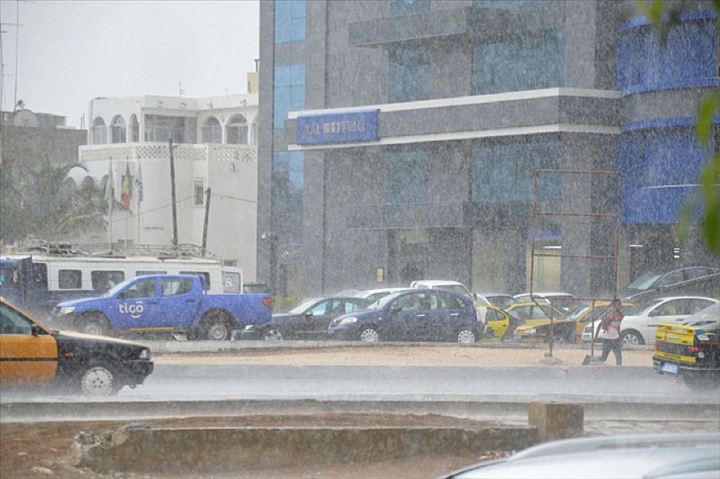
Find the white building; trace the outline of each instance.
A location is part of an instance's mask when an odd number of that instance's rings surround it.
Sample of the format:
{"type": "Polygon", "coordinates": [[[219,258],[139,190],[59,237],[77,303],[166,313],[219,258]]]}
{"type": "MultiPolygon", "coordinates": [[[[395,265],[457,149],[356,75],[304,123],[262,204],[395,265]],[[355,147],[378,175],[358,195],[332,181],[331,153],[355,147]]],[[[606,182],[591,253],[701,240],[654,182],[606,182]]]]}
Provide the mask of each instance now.
{"type": "Polygon", "coordinates": [[[256,279],[257,155],[257,128],[258,94],[250,94],[205,98],[167,97],[150,95],[126,98],[95,98],[89,102],[88,146],[80,147],[80,160],[92,173],[106,175],[112,170],[115,200],[110,230],[106,240],[114,245],[143,245],[169,247],[173,245],[174,227],[172,208],[170,139],[174,164],[177,243],[203,246],[206,215],[207,219],[206,250],[229,265],[243,268],[245,282],[256,279]]]}

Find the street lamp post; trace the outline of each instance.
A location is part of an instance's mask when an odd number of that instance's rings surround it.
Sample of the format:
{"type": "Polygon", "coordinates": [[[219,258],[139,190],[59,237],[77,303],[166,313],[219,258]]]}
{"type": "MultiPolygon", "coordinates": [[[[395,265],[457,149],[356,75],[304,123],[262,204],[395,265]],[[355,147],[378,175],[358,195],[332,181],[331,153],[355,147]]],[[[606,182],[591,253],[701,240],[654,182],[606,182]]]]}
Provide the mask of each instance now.
{"type": "Polygon", "coordinates": [[[269,283],[270,293],[272,297],[275,297],[277,293],[277,235],[271,232],[263,232],[261,236],[261,240],[267,241],[269,248],[269,283]]]}
{"type": "Polygon", "coordinates": [[[107,99],[107,97],[98,96],[91,99],[90,104],[88,131],[90,132],[89,136],[91,141],[87,142],[90,144],[95,144],[94,134],[93,119],[93,109],[95,100],[107,99]]]}

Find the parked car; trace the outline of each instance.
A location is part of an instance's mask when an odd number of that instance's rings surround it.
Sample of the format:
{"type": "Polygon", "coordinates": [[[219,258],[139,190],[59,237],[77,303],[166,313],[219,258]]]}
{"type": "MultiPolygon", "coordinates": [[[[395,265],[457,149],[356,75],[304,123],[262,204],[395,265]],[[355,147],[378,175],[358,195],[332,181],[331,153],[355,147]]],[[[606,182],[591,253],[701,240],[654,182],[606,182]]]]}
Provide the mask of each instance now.
{"type": "Polygon", "coordinates": [[[127,332],[143,333],[158,332],[185,334],[189,338],[216,340],[230,339],[231,331],[243,328],[246,324],[260,324],[269,322],[271,317],[271,302],[268,294],[212,294],[207,291],[205,277],[191,274],[183,275],[156,274],[136,277],[120,283],[101,297],[74,300],[58,303],[53,312],[52,326],[71,329],[90,334],[105,335],[127,332]]]}
{"type": "Polygon", "coordinates": [[[419,280],[411,282],[410,288],[421,289],[441,289],[462,294],[474,300],[476,299],[472,292],[461,282],[448,280],[419,280]]]}
{"type": "Polygon", "coordinates": [[[384,288],[372,289],[358,292],[356,295],[357,297],[366,299],[370,301],[370,302],[374,302],[385,296],[390,294],[408,289],[409,288],[397,287],[391,287],[389,288],[384,288]]]}
{"type": "Polygon", "coordinates": [[[254,339],[261,338],[268,341],[277,341],[289,339],[326,339],[328,328],[333,319],[342,315],[366,309],[373,301],[368,299],[348,296],[339,296],[327,298],[313,298],[302,301],[294,308],[286,313],[274,313],[270,322],[266,324],[256,325],[249,325],[241,332],[241,336],[247,339],[254,339]]]}
{"type": "MultiPolygon", "coordinates": [[[[654,340],[658,324],[665,323],[683,324],[687,317],[700,311],[719,301],[712,298],[688,296],[678,296],[680,297],[657,298],[646,303],[636,314],[624,317],[621,326],[621,336],[624,344],[639,345],[650,343],[654,340]]],[[[582,336],[583,342],[589,342],[598,336],[598,330],[601,322],[596,322],[594,334],[592,324],[586,326],[582,336]]]]}
{"type": "Polygon", "coordinates": [[[478,317],[478,313],[474,303],[467,295],[441,289],[411,289],[389,295],[372,304],[366,311],[341,316],[333,320],[328,329],[328,333],[332,338],[370,342],[382,340],[442,341],[456,341],[462,344],[474,343],[483,335],[485,327],[478,317]]]}
{"type": "Polygon", "coordinates": [[[450,474],[443,479],[521,478],[526,479],[588,479],[592,478],[617,479],[641,479],[645,478],[668,479],[706,479],[720,477],[720,433],[702,434],[658,434],[578,438],[555,441],[531,447],[508,458],[481,463],[450,474]]]}
{"type": "Polygon", "coordinates": [[[32,316],[0,297],[0,384],[3,388],[14,386],[47,386],[70,387],[90,396],[108,396],[116,393],[124,386],[135,387],[142,384],[152,372],[154,366],[149,348],[142,345],[122,340],[70,332],[53,330],[32,316]]]}
{"type": "Polygon", "coordinates": [[[703,266],[687,266],[663,271],[649,272],[640,276],[620,290],[619,297],[636,302],[645,301],[659,297],[680,296],[684,295],[705,296],[720,298],[720,269],[703,266]]]}
{"type": "Polygon", "coordinates": [[[551,304],[555,308],[562,311],[564,316],[586,305],[586,303],[570,293],[560,292],[541,292],[539,293],[522,293],[514,296],[515,301],[519,303],[544,302],[551,304]]]}
{"type": "Polygon", "coordinates": [[[474,293],[474,295],[476,302],[480,302],[505,309],[512,305],[516,303],[517,301],[512,295],[504,293],[486,293],[474,293]]]}
{"type": "MultiPolygon", "coordinates": [[[[548,342],[552,338],[554,343],[570,343],[581,342],[581,337],[586,325],[594,321],[599,322],[608,310],[611,303],[607,301],[596,301],[595,303],[576,310],[565,317],[554,320],[551,328],[549,320],[543,324],[523,325],[516,328],[514,338],[515,342],[548,342]]],[[[621,312],[626,316],[637,313],[637,306],[633,303],[623,302],[621,312]]]]}
{"type": "Polygon", "coordinates": [[[501,340],[506,334],[510,326],[510,315],[504,310],[497,306],[486,306],[485,325],[485,332],[482,339],[485,341],[494,341],[501,340]]]}
{"type": "Polygon", "coordinates": [[[720,303],[712,305],[689,317],[681,324],[659,324],[655,338],[655,349],[653,357],[653,368],[661,374],[667,374],[682,378],[687,386],[694,389],[706,389],[720,387],[720,303]]]}
{"type": "Polygon", "coordinates": [[[553,320],[559,319],[565,316],[564,312],[556,308],[552,307],[549,303],[541,301],[537,304],[533,302],[523,303],[517,303],[510,306],[506,310],[510,318],[510,324],[503,338],[504,340],[509,341],[514,340],[514,334],[517,328],[522,325],[534,326],[548,323],[552,314],[553,320]]]}

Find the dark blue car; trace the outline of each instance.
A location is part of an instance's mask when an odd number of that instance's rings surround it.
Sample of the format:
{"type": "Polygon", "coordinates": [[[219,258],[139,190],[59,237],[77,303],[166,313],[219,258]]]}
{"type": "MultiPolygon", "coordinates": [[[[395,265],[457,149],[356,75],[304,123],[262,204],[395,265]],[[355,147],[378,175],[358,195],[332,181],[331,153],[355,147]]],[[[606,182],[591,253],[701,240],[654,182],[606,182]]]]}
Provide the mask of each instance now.
{"type": "Polygon", "coordinates": [[[436,289],[411,289],[391,294],[379,300],[364,311],[343,315],[333,320],[328,329],[330,339],[343,339],[376,342],[380,340],[419,341],[456,341],[462,344],[474,343],[484,332],[485,327],[478,319],[478,313],[471,299],[453,292],[436,289]]]}

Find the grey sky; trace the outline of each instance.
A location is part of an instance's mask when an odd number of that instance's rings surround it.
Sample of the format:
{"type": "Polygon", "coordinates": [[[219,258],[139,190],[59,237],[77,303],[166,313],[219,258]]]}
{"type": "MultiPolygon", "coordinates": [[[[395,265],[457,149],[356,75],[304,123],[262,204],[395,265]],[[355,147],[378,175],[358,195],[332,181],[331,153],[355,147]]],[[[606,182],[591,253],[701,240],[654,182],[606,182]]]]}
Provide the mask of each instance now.
{"type": "Polygon", "coordinates": [[[180,81],[187,97],[199,97],[246,93],[246,73],[256,70],[254,61],[258,56],[258,0],[215,1],[206,0],[186,1],[98,1],[0,0],[0,20],[2,24],[3,110],[12,110],[15,93],[15,33],[16,13],[19,4],[19,42],[17,72],[17,100],[23,100],[26,108],[33,111],[67,116],[68,126],[78,127],[90,99],[97,96],[120,97],[143,95],[178,95],[180,81]]]}

